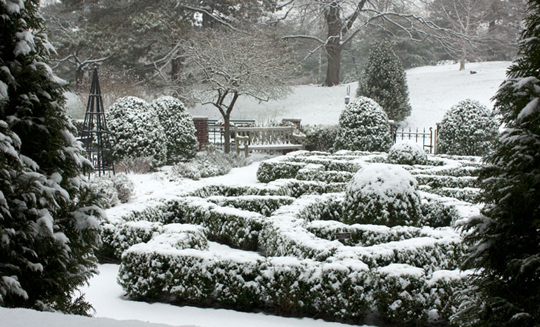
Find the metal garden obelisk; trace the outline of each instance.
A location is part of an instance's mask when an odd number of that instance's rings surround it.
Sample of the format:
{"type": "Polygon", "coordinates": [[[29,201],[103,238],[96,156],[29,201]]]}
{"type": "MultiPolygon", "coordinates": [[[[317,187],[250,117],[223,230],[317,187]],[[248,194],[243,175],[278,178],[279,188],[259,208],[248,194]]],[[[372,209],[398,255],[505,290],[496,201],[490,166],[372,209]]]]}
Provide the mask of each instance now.
{"type": "Polygon", "coordinates": [[[97,72],[97,68],[94,68],[92,80],[84,122],[81,132],[80,138],[86,151],[86,156],[92,163],[94,168],[94,172],[100,176],[103,174],[110,173],[114,174],[114,167],[112,155],[112,147],[110,133],[107,127],[105,114],[97,72]]]}

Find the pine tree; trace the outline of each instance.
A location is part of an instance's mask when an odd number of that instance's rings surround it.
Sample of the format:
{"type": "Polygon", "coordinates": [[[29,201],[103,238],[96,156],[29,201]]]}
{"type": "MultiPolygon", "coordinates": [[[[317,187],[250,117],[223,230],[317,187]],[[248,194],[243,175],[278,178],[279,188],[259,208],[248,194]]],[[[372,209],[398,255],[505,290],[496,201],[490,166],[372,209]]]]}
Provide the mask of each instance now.
{"type": "Polygon", "coordinates": [[[387,114],[389,119],[397,121],[403,121],[411,112],[411,107],[409,101],[408,87],[405,73],[400,59],[394,52],[390,43],[386,42],[382,42],[371,49],[368,61],[365,66],[359,81],[357,92],[357,96],[364,96],[373,99],[384,109],[387,114]]]}
{"type": "Polygon", "coordinates": [[[76,288],[85,283],[96,271],[96,260],[93,252],[99,243],[98,222],[102,212],[95,206],[96,196],[81,174],[91,168],[89,163],[82,155],[83,151],[73,135],[75,129],[64,112],[62,81],[55,76],[45,61],[52,49],[42,28],[43,22],[38,14],[39,1],[7,0],[0,2],[0,15],[2,22],[0,33],[0,305],[7,307],[23,307],[86,314],[90,306],[82,296],[77,295],[76,288]]]}
{"type": "Polygon", "coordinates": [[[472,253],[465,262],[464,268],[476,268],[477,274],[473,280],[478,293],[475,301],[464,301],[457,316],[461,325],[465,322],[475,326],[540,326],[540,120],[540,0],[529,0],[527,17],[519,46],[520,56],[508,70],[507,79],[498,90],[495,106],[504,123],[504,131],[500,133],[493,153],[485,158],[489,166],[483,170],[479,179],[482,185],[484,206],[481,216],[470,220],[467,226],[469,231],[466,241],[472,248],[472,253]]]}

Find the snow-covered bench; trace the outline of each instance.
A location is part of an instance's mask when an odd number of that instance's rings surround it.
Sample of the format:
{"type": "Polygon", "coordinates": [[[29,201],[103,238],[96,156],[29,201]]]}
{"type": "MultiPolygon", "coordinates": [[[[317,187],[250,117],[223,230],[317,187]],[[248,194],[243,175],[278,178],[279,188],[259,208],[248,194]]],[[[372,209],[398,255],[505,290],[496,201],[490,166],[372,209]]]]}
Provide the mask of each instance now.
{"type": "Polygon", "coordinates": [[[297,131],[295,126],[256,127],[241,127],[235,126],[235,140],[237,153],[243,150],[247,158],[249,151],[258,150],[300,150],[304,148],[303,141],[305,135],[297,131]]]}

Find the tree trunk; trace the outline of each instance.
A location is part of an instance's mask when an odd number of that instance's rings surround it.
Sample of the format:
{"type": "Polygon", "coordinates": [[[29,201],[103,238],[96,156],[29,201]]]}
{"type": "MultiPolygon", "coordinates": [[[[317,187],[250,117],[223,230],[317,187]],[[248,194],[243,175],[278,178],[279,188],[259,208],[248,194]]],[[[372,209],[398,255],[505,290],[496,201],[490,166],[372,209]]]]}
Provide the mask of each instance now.
{"type": "Polygon", "coordinates": [[[327,54],[327,72],[324,86],[332,86],[340,84],[340,68],[342,47],[341,40],[343,25],[341,18],[340,7],[334,0],[329,6],[326,16],[326,21],[328,29],[328,38],[325,47],[327,54]]]}
{"type": "Polygon", "coordinates": [[[223,116],[224,120],[224,152],[228,154],[229,152],[230,154],[230,138],[231,140],[230,133],[230,114],[229,116],[228,114],[223,116]]]}
{"type": "Polygon", "coordinates": [[[326,78],[324,86],[334,86],[340,84],[340,72],[341,56],[342,48],[338,41],[336,42],[332,42],[327,44],[326,48],[327,54],[327,69],[326,78]]]}
{"type": "Polygon", "coordinates": [[[75,72],[75,93],[78,94],[80,89],[80,87],[83,82],[84,74],[84,70],[82,65],[78,65],[75,72]]]}

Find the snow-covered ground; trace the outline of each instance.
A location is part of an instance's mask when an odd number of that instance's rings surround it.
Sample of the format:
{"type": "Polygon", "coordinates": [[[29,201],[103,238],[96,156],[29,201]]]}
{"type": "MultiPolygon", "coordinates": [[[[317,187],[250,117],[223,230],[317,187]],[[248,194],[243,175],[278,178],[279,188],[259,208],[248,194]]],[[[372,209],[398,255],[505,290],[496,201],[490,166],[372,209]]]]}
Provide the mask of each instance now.
{"type": "MultiPolygon", "coordinates": [[[[406,120],[406,125],[413,128],[430,127],[441,121],[445,113],[453,105],[468,98],[475,100],[491,108],[492,104],[491,99],[495,94],[499,86],[505,78],[505,71],[511,62],[485,62],[483,63],[470,63],[466,65],[467,70],[459,71],[457,64],[452,65],[430,66],[415,68],[407,71],[407,76],[412,114],[406,120]],[[469,72],[475,71],[476,75],[469,72]]],[[[357,82],[333,87],[323,87],[315,85],[305,85],[294,87],[292,93],[284,99],[280,100],[260,103],[252,98],[240,97],[232,113],[233,119],[254,119],[263,124],[275,121],[280,122],[282,118],[302,118],[302,124],[322,124],[329,125],[338,123],[339,116],[344,108],[344,100],[349,87],[352,98],[356,94],[357,82]]],[[[194,116],[206,116],[212,119],[222,118],[216,108],[210,105],[202,106],[200,105],[189,110],[194,116]]]]}
{"type": "MultiPolygon", "coordinates": [[[[96,310],[95,318],[75,317],[49,313],[41,313],[29,310],[0,308],[0,326],[23,327],[36,325],[62,327],[66,326],[93,327],[155,327],[167,325],[175,326],[219,327],[240,326],[273,327],[277,326],[312,327],[350,326],[345,324],[333,323],[310,319],[287,318],[254,313],[243,313],[230,310],[172,306],[167,304],[137,302],[124,299],[121,287],[116,283],[117,265],[101,265],[100,274],[92,279],[89,286],[81,290],[96,310]]],[[[506,62],[468,64],[467,71],[458,71],[456,65],[418,68],[407,71],[413,112],[406,122],[412,127],[429,127],[441,120],[445,112],[454,104],[467,98],[475,99],[491,107],[490,101],[505,76],[505,70],[510,63],[506,62]],[[470,74],[468,70],[474,70],[478,74],[470,74]]],[[[286,117],[302,118],[302,124],[336,124],[344,105],[344,98],[348,85],[329,88],[314,86],[298,86],[287,99],[262,104],[246,99],[240,100],[234,113],[234,118],[254,118],[261,122],[268,122],[286,117]]],[[[129,203],[107,210],[108,217],[113,219],[133,210],[139,210],[161,199],[174,198],[177,194],[206,185],[216,184],[239,185],[254,185],[258,183],[255,177],[259,162],[257,161],[246,167],[233,169],[228,175],[194,181],[188,180],[174,181],[166,171],[158,173],[130,176],[136,185],[136,192],[129,203]]],[[[192,110],[193,115],[217,117],[215,110],[198,107],[192,110]]],[[[224,251],[233,251],[225,247],[213,244],[213,250],[224,251]]],[[[354,96],[356,84],[351,85],[351,92],[354,96]]]]}

